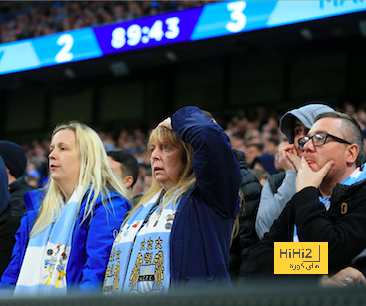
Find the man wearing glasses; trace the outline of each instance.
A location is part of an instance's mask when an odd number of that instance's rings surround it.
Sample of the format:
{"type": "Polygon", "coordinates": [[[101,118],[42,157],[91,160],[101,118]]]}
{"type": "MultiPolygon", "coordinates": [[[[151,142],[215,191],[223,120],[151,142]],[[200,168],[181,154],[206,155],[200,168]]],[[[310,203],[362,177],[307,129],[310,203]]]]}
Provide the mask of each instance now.
{"type": "Polygon", "coordinates": [[[295,184],[296,193],[288,203],[278,219],[260,242],[251,248],[249,256],[250,276],[273,275],[273,243],[297,241],[308,242],[328,242],[328,261],[330,274],[336,273],[343,268],[352,264],[357,268],[357,261],[353,261],[366,247],[366,169],[362,165],[364,154],[364,148],[362,131],[353,117],[337,112],[330,112],[317,115],[314,124],[307,135],[298,140],[299,145],[304,151],[295,184]]]}
{"type": "Polygon", "coordinates": [[[302,107],[288,111],[281,117],[279,126],[282,132],[285,134],[289,144],[281,147],[278,152],[279,162],[286,172],[275,174],[270,176],[262,189],[255,225],[256,230],[259,240],[263,239],[264,234],[268,232],[273,223],[279,216],[286,205],[291,199],[296,192],[295,185],[295,181],[301,162],[301,157],[304,151],[299,148],[298,139],[306,135],[312,126],[317,115],[322,113],[335,111],[327,105],[314,103],[306,105],[302,107]]]}

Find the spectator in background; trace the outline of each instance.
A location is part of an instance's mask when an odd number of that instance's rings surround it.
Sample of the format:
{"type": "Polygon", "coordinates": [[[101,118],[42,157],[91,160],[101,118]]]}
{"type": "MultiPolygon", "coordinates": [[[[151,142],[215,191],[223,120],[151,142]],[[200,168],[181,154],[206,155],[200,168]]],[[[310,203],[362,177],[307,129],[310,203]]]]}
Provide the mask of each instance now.
{"type": "Polygon", "coordinates": [[[126,213],[132,207],[127,200],[129,196],[126,188],[110,167],[106,153],[101,140],[96,132],[86,125],[76,122],[72,122],[55,127],[53,131],[49,157],[50,177],[49,187],[44,190],[33,190],[25,195],[27,212],[16,235],[16,240],[10,264],[2,276],[1,287],[15,287],[14,294],[19,296],[45,294],[65,294],[69,292],[91,293],[100,291],[115,234],[119,229],[126,213]]]}
{"type": "Polygon", "coordinates": [[[137,180],[139,171],[139,166],[136,158],[132,155],[126,152],[122,151],[114,150],[116,151],[108,151],[107,153],[109,162],[111,166],[117,175],[122,178],[123,182],[127,189],[132,200],[133,207],[138,203],[142,195],[138,195],[134,196],[134,186],[137,180]]]}
{"type": "Polygon", "coordinates": [[[40,1],[42,2],[32,3],[20,10],[13,10],[10,1],[8,12],[2,14],[2,21],[0,25],[0,43],[9,42],[29,38],[42,36],[64,31],[83,28],[90,26],[95,26],[133,19],[156,14],[198,6],[206,5],[206,1],[169,1],[162,3],[159,1],[85,1],[81,2],[75,1],[40,1]]]}
{"type": "Polygon", "coordinates": [[[20,223],[20,219],[12,215],[12,208],[10,202],[10,196],[8,188],[8,179],[7,170],[4,163],[0,155],[0,278],[10,261],[15,241],[15,234],[19,227],[20,223]]]}
{"type": "Polygon", "coordinates": [[[250,169],[249,171],[256,176],[256,177],[261,185],[264,186],[264,185],[267,180],[269,176],[269,175],[265,170],[261,169],[256,169],[250,169]]]}
{"type": "Polygon", "coordinates": [[[267,181],[262,190],[261,198],[258,210],[256,222],[256,230],[259,238],[262,239],[265,233],[268,232],[273,223],[278,217],[287,203],[295,193],[295,181],[298,170],[300,166],[300,159],[304,151],[300,149],[298,141],[301,137],[305,136],[313,124],[315,117],[319,114],[326,112],[333,111],[333,109],[323,104],[311,104],[289,111],[284,114],[280,120],[280,129],[286,136],[290,144],[282,147],[279,152],[279,162],[286,172],[270,176],[267,181]]]}
{"type": "Polygon", "coordinates": [[[144,188],[143,192],[144,194],[148,191],[152,184],[153,179],[152,174],[152,170],[150,165],[146,170],[144,178],[144,188]]]}
{"type": "Polygon", "coordinates": [[[30,181],[35,185],[31,185],[37,188],[41,188],[47,184],[48,178],[48,157],[47,157],[49,150],[49,138],[41,140],[33,139],[24,144],[24,148],[25,148],[28,161],[25,175],[27,181],[31,186],[30,181]]]}
{"type": "Polygon", "coordinates": [[[252,164],[252,169],[261,169],[265,171],[270,175],[276,174],[278,173],[275,167],[275,156],[271,154],[267,153],[263,153],[255,158],[252,164]]]}
{"type": "Polygon", "coordinates": [[[265,153],[267,153],[275,156],[277,154],[278,150],[279,143],[280,143],[278,139],[274,138],[269,138],[267,142],[267,144],[264,149],[265,153]]]}
{"type": "Polygon", "coordinates": [[[26,171],[26,180],[29,185],[35,188],[39,188],[41,177],[41,175],[37,169],[37,167],[35,163],[28,160],[26,171]]]}
{"type": "Polygon", "coordinates": [[[254,164],[253,164],[256,157],[263,154],[263,148],[264,150],[263,144],[259,143],[253,143],[248,145],[247,144],[245,152],[247,164],[249,169],[252,169],[254,164]]]}
{"type": "Polygon", "coordinates": [[[8,180],[10,196],[10,204],[12,208],[12,215],[16,216],[20,219],[22,217],[26,210],[23,197],[25,193],[29,191],[35,189],[27,183],[24,176],[27,165],[27,160],[26,153],[23,147],[13,142],[5,141],[0,141],[0,154],[4,161],[7,171],[8,180]]]}

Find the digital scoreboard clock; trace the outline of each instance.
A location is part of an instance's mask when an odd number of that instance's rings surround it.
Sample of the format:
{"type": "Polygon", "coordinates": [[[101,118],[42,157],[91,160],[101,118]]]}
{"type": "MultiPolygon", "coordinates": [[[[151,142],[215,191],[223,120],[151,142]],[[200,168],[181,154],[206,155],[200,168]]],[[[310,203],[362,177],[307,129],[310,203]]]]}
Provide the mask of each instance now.
{"type": "Polygon", "coordinates": [[[283,1],[227,1],[211,3],[201,7],[152,16],[124,22],[92,28],[91,27],[34,38],[0,45],[0,75],[12,73],[71,62],[96,58],[116,53],[132,51],[185,42],[207,39],[249,31],[274,27],[357,12],[366,11],[366,1],[360,0],[348,0],[294,1],[287,0],[283,1]]]}

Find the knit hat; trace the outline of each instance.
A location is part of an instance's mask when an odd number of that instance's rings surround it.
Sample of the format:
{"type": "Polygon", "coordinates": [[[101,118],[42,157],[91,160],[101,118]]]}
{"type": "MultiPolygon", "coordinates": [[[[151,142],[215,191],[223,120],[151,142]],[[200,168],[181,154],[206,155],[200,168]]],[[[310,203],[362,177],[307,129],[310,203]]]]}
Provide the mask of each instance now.
{"type": "Polygon", "coordinates": [[[17,178],[23,175],[26,169],[27,163],[27,159],[25,151],[23,147],[15,143],[7,141],[0,141],[0,153],[7,168],[10,172],[10,174],[17,178]]]}
{"type": "Polygon", "coordinates": [[[326,105],[322,104],[310,104],[300,108],[292,110],[287,112],[281,117],[279,126],[281,131],[285,134],[287,139],[290,143],[294,143],[294,130],[295,120],[298,119],[306,128],[310,129],[314,123],[315,118],[320,114],[327,112],[334,112],[334,109],[326,105]]]}

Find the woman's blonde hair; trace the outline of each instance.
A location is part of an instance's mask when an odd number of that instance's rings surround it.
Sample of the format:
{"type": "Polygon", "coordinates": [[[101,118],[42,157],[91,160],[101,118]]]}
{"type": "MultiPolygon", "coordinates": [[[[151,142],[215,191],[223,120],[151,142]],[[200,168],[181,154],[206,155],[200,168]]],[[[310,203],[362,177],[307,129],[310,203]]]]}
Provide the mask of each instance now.
{"type": "MultiPolygon", "coordinates": [[[[164,127],[158,127],[153,130],[150,135],[148,145],[148,149],[151,150],[152,144],[153,142],[164,146],[169,146],[181,149],[182,153],[182,161],[184,165],[184,168],[176,185],[166,191],[163,197],[162,204],[162,208],[166,205],[168,200],[173,199],[173,206],[179,198],[179,197],[194,185],[196,181],[192,166],[194,151],[190,144],[183,142],[174,131],[164,127]],[[177,190],[180,191],[175,195],[174,195],[177,190]]],[[[153,178],[151,186],[149,189],[140,200],[138,204],[130,211],[123,224],[128,220],[139,207],[154,196],[162,187],[156,180],[154,176],[152,176],[153,178]]]]}
{"type": "MultiPolygon", "coordinates": [[[[131,202],[129,198],[128,192],[122,180],[115,174],[110,166],[106,152],[102,142],[99,136],[93,129],[86,125],[76,121],[72,121],[68,123],[56,126],[52,133],[52,137],[61,130],[69,130],[74,131],[80,160],[80,171],[77,186],[82,189],[80,190],[83,196],[89,190],[82,223],[88,218],[92,218],[94,205],[99,195],[101,196],[103,205],[109,210],[103,200],[108,198],[110,201],[109,192],[110,189],[115,191],[131,202]]],[[[64,204],[64,197],[57,182],[50,177],[48,185],[45,190],[46,194],[41,206],[39,215],[31,231],[31,235],[36,235],[43,231],[49,224],[55,222],[58,218],[62,210],[64,204]]],[[[82,201],[80,198],[79,209],[82,201]]]]}

